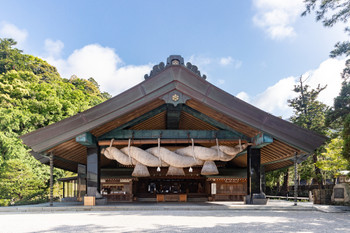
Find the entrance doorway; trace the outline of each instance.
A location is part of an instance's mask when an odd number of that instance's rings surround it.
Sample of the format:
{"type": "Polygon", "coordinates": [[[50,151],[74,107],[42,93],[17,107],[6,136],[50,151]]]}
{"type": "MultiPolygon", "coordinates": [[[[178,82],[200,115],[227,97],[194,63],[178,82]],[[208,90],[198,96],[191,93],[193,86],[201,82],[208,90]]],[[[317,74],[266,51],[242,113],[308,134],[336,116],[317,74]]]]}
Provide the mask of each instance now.
{"type": "Polygon", "coordinates": [[[140,201],[147,200],[156,200],[157,194],[186,194],[188,201],[206,201],[207,199],[206,185],[205,178],[191,179],[156,178],[139,178],[138,181],[134,182],[134,196],[140,201]]]}

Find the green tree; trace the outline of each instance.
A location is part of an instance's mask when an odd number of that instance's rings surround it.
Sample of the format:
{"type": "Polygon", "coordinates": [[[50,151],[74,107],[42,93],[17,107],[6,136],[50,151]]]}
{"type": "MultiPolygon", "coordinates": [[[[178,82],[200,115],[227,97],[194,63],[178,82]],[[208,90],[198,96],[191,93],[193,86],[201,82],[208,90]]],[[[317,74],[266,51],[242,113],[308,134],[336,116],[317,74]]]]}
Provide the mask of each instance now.
{"type": "MultiPolygon", "coordinates": [[[[289,119],[294,123],[306,129],[314,131],[320,134],[326,135],[327,129],[325,122],[327,109],[329,108],[326,105],[317,100],[318,94],[326,88],[319,85],[316,89],[309,89],[310,87],[304,84],[302,77],[300,77],[298,85],[295,85],[294,90],[298,95],[296,98],[288,100],[289,106],[294,109],[294,115],[289,119]]],[[[314,177],[318,184],[322,187],[322,175],[320,169],[316,165],[321,150],[317,150],[317,151],[313,153],[312,162],[314,165],[315,176],[314,177]]],[[[310,166],[310,159],[304,162],[302,166],[310,166]]],[[[314,174],[310,173],[312,174],[308,174],[311,178],[314,174]]],[[[305,173],[303,176],[307,176],[305,173]]]]}
{"type": "Polygon", "coordinates": [[[31,168],[29,163],[25,163],[20,159],[10,159],[6,161],[6,166],[3,166],[0,175],[0,194],[3,199],[7,200],[7,203],[13,204],[19,201],[31,200],[36,199],[40,200],[45,198],[46,190],[47,186],[45,180],[39,178],[33,174],[33,169],[31,168]]]}
{"type": "Polygon", "coordinates": [[[344,170],[346,169],[348,165],[348,161],[343,158],[342,155],[343,140],[342,139],[338,137],[331,140],[325,147],[325,152],[321,153],[320,159],[317,161],[316,166],[320,168],[323,172],[324,173],[324,177],[327,178],[333,179],[335,176],[339,175],[339,171],[344,170]]]}
{"type": "Polygon", "coordinates": [[[266,178],[266,187],[268,187],[271,191],[270,195],[280,195],[281,187],[281,182],[282,182],[285,175],[288,170],[289,169],[284,168],[282,169],[280,169],[268,172],[266,175],[265,180],[266,178]],[[274,189],[275,188],[277,189],[274,189]]]}
{"type": "MultiPolygon", "coordinates": [[[[309,86],[304,84],[305,80],[303,80],[301,76],[299,79],[299,84],[294,86],[294,90],[298,95],[296,98],[288,100],[289,106],[293,108],[295,114],[289,119],[294,123],[302,127],[322,134],[326,134],[327,130],[325,123],[325,114],[328,108],[326,105],[318,101],[317,98],[320,92],[327,88],[319,86],[315,89],[310,90],[309,86]]],[[[317,162],[320,151],[316,151],[313,155],[303,162],[302,165],[298,168],[301,179],[308,180],[314,177],[318,184],[322,185],[322,175],[320,169],[314,164],[317,162]]],[[[283,186],[282,190],[277,190],[277,192],[285,195],[288,190],[287,186],[289,177],[293,177],[289,173],[293,174],[293,168],[289,169],[285,168],[276,171],[267,173],[266,176],[266,185],[270,188],[277,185],[279,187],[283,180],[283,186]]]]}
{"type": "Polygon", "coordinates": [[[4,73],[10,70],[14,70],[23,68],[24,65],[23,58],[21,55],[21,50],[12,47],[16,45],[18,43],[11,39],[6,38],[4,39],[0,39],[0,74],[4,73]]]}
{"type": "MultiPolygon", "coordinates": [[[[335,99],[333,108],[329,113],[327,121],[328,125],[335,127],[338,131],[342,131],[342,135],[344,140],[343,151],[343,156],[350,162],[350,79],[350,59],[346,59],[345,66],[342,75],[343,80],[340,94],[335,99]]],[[[350,28],[347,24],[350,16],[350,0],[345,0],[341,1],[337,0],[304,0],[306,8],[302,15],[304,16],[312,12],[316,12],[316,20],[321,21],[325,27],[331,27],[340,22],[345,24],[345,33],[350,34],[350,28]]],[[[340,41],[335,44],[335,48],[330,53],[330,57],[336,57],[341,56],[350,57],[350,41],[340,41]]]]}
{"type": "Polygon", "coordinates": [[[319,84],[316,89],[308,89],[311,88],[303,83],[306,82],[302,80],[302,76],[299,79],[299,84],[294,86],[294,90],[298,95],[296,98],[288,100],[289,106],[293,108],[295,114],[289,119],[294,123],[306,129],[311,130],[324,135],[326,132],[327,128],[325,125],[325,112],[329,109],[326,105],[317,100],[319,93],[324,90],[327,86],[321,87],[319,84]]]}
{"type": "MultiPolygon", "coordinates": [[[[0,198],[3,204],[35,201],[42,198],[48,194],[49,178],[49,168],[35,160],[28,152],[29,150],[22,143],[19,136],[37,129],[51,124],[83,111],[106,100],[109,96],[100,92],[97,82],[93,79],[87,80],[76,77],[68,80],[62,79],[55,68],[39,58],[29,55],[22,54],[22,51],[12,47],[16,44],[12,39],[0,39],[0,153],[0,198]]],[[[55,169],[55,178],[64,175],[63,170],[55,169]]]]}

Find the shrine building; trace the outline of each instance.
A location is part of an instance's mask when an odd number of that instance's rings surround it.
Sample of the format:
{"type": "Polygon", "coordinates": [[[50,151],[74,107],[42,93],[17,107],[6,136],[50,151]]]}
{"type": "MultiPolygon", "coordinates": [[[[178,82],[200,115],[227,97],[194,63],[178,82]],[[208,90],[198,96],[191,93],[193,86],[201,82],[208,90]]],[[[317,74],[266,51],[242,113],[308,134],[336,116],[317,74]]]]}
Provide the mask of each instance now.
{"type": "Polygon", "coordinates": [[[31,154],[42,163],[77,173],[74,196],[79,202],[85,197],[95,197],[97,203],[156,201],[242,201],[246,203],[265,204],[266,200],[263,190],[265,172],[292,166],[296,160],[301,161],[306,158],[325,142],[325,137],[267,113],[247,103],[209,83],[194,64],[185,63],[181,56],[173,55],[167,58],[166,64],[155,65],[149,75],[145,75],[144,81],[122,93],[90,109],[48,126],[22,136],[23,142],[32,149],[31,154]]]}

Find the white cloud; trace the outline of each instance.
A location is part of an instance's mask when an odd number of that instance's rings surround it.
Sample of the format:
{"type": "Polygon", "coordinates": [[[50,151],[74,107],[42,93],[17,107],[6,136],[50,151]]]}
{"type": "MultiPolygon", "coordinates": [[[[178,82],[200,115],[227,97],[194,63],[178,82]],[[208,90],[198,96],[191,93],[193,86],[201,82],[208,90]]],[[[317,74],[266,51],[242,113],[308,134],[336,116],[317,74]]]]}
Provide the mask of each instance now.
{"type": "Polygon", "coordinates": [[[194,65],[198,66],[199,67],[203,67],[209,65],[213,63],[213,59],[208,57],[202,56],[193,55],[187,60],[194,65]]]}
{"type": "Polygon", "coordinates": [[[221,78],[215,78],[211,75],[211,71],[220,70],[221,68],[221,70],[225,69],[226,71],[229,69],[239,69],[242,65],[242,61],[241,61],[230,56],[224,57],[210,57],[199,55],[192,55],[187,60],[191,63],[197,66],[201,73],[201,74],[205,74],[207,77],[207,81],[218,85],[222,85],[225,84],[225,80],[221,78]]]}
{"type": "Polygon", "coordinates": [[[275,39],[282,39],[287,38],[294,37],[296,34],[292,25],[300,15],[304,7],[303,0],[254,0],[253,5],[257,12],[253,18],[253,23],[257,26],[261,28],[267,33],[270,38],[275,39]]]}
{"type": "Polygon", "coordinates": [[[232,63],[233,61],[232,57],[228,56],[230,57],[226,57],[220,58],[219,63],[221,64],[219,65],[226,66],[232,63]]]}
{"type": "MultiPolygon", "coordinates": [[[[291,76],[291,77],[281,79],[275,84],[269,87],[263,92],[255,96],[249,96],[246,92],[241,92],[236,95],[237,97],[258,107],[274,115],[286,118],[290,117],[293,113],[293,109],[288,106],[287,100],[296,97],[296,93],[293,91],[294,85],[297,85],[299,77],[295,77],[291,76]]],[[[341,87],[342,79],[340,75],[345,65],[345,59],[340,60],[336,59],[327,59],[326,61],[322,62],[317,69],[308,71],[303,74],[303,80],[306,80],[305,84],[309,85],[312,88],[316,88],[319,84],[322,86],[327,85],[327,88],[320,93],[318,100],[332,107],[334,98],[338,95],[341,87]]]]}
{"type": "Polygon", "coordinates": [[[194,65],[198,66],[201,69],[205,69],[210,66],[218,66],[216,65],[225,66],[229,66],[233,65],[234,68],[237,69],[241,67],[242,63],[240,60],[235,59],[230,56],[218,58],[215,58],[197,55],[193,55],[187,60],[190,62],[194,65]]]}
{"type": "Polygon", "coordinates": [[[45,49],[48,54],[49,57],[58,57],[60,56],[62,51],[64,47],[64,45],[62,41],[58,40],[54,41],[50,39],[46,39],[45,42],[45,49]]]}
{"type": "Polygon", "coordinates": [[[241,61],[234,59],[230,56],[226,57],[223,57],[218,59],[218,63],[222,66],[226,66],[233,65],[235,69],[239,69],[241,67],[242,63],[241,61]]]}
{"type": "Polygon", "coordinates": [[[221,79],[219,79],[218,82],[219,85],[223,85],[225,82],[225,80],[221,79]]]}
{"type": "Polygon", "coordinates": [[[250,103],[250,98],[248,94],[245,92],[243,91],[239,93],[235,96],[238,98],[246,102],[250,103]]]}
{"type": "Polygon", "coordinates": [[[23,45],[23,44],[28,36],[28,34],[26,30],[24,29],[20,29],[16,26],[12,24],[5,22],[0,22],[0,37],[5,38],[11,38],[18,42],[18,47],[22,47],[23,45]]]}
{"type": "Polygon", "coordinates": [[[297,95],[293,92],[293,88],[296,83],[295,77],[289,77],[283,79],[279,81],[274,85],[267,88],[264,92],[259,94],[255,98],[254,96],[253,104],[258,107],[268,112],[276,114],[278,116],[283,115],[281,116],[286,116],[286,115],[290,116],[292,113],[292,109],[287,105],[287,100],[295,97],[297,95]]]}
{"type": "Polygon", "coordinates": [[[267,30],[268,34],[270,35],[272,39],[282,39],[288,37],[292,37],[296,36],[296,34],[293,27],[289,26],[282,26],[278,25],[280,26],[269,27],[267,30]]]}
{"type": "Polygon", "coordinates": [[[306,84],[310,85],[311,87],[316,88],[319,83],[323,86],[327,85],[327,88],[321,92],[318,98],[320,101],[330,106],[333,106],[333,102],[335,97],[339,94],[341,87],[342,79],[340,75],[345,66],[345,59],[340,60],[336,59],[327,59],[326,61],[322,62],[316,70],[305,73],[305,78],[307,74],[311,77],[307,80],[306,84]]]}
{"type": "MultiPolygon", "coordinates": [[[[113,49],[96,44],[91,44],[83,47],[83,48],[75,50],[67,59],[57,58],[52,56],[45,58],[49,63],[57,67],[58,70],[62,77],[67,78],[74,74],[81,78],[87,78],[92,77],[99,83],[101,91],[106,91],[111,94],[115,95],[143,81],[144,74],[149,73],[151,69],[151,65],[145,65],[139,66],[129,65],[125,66],[120,57],[115,52],[113,49]]],[[[63,44],[55,42],[51,43],[48,43],[54,46],[48,46],[50,51],[57,55],[60,51],[59,49],[63,47],[63,44]]]]}

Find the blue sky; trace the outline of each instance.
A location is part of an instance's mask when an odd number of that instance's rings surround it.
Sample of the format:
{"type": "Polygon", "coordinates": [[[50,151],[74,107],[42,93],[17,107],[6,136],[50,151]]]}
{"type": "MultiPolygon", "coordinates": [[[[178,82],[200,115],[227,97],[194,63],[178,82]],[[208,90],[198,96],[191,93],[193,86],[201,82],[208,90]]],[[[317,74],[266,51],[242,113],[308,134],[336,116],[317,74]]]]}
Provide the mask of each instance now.
{"type": "Polygon", "coordinates": [[[87,0],[83,1],[38,1],[0,0],[1,11],[0,18],[0,37],[13,37],[19,42],[18,47],[26,53],[41,57],[57,67],[62,77],[67,78],[74,74],[82,78],[94,77],[101,84],[101,89],[115,95],[142,81],[144,73],[149,73],[152,66],[166,60],[170,54],[178,54],[199,67],[200,71],[207,75],[209,81],[220,88],[275,115],[286,118],[292,114],[292,110],[287,106],[286,100],[293,97],[293,86],[300,75],[309,76],[308,84],[315,88],[318,83],[328,86],[319,99],[330,105],[339,91],[341,79],[339,74],[344,66],[344,58],[330,59],[329,53],[337,41],[348,39],[343,31],[343,24],[332,28],[324,28],[320,22],[315,22],[314,16],[300,17],[304,6],[302,0],[204,1],[91,1],[87,0]]]}

